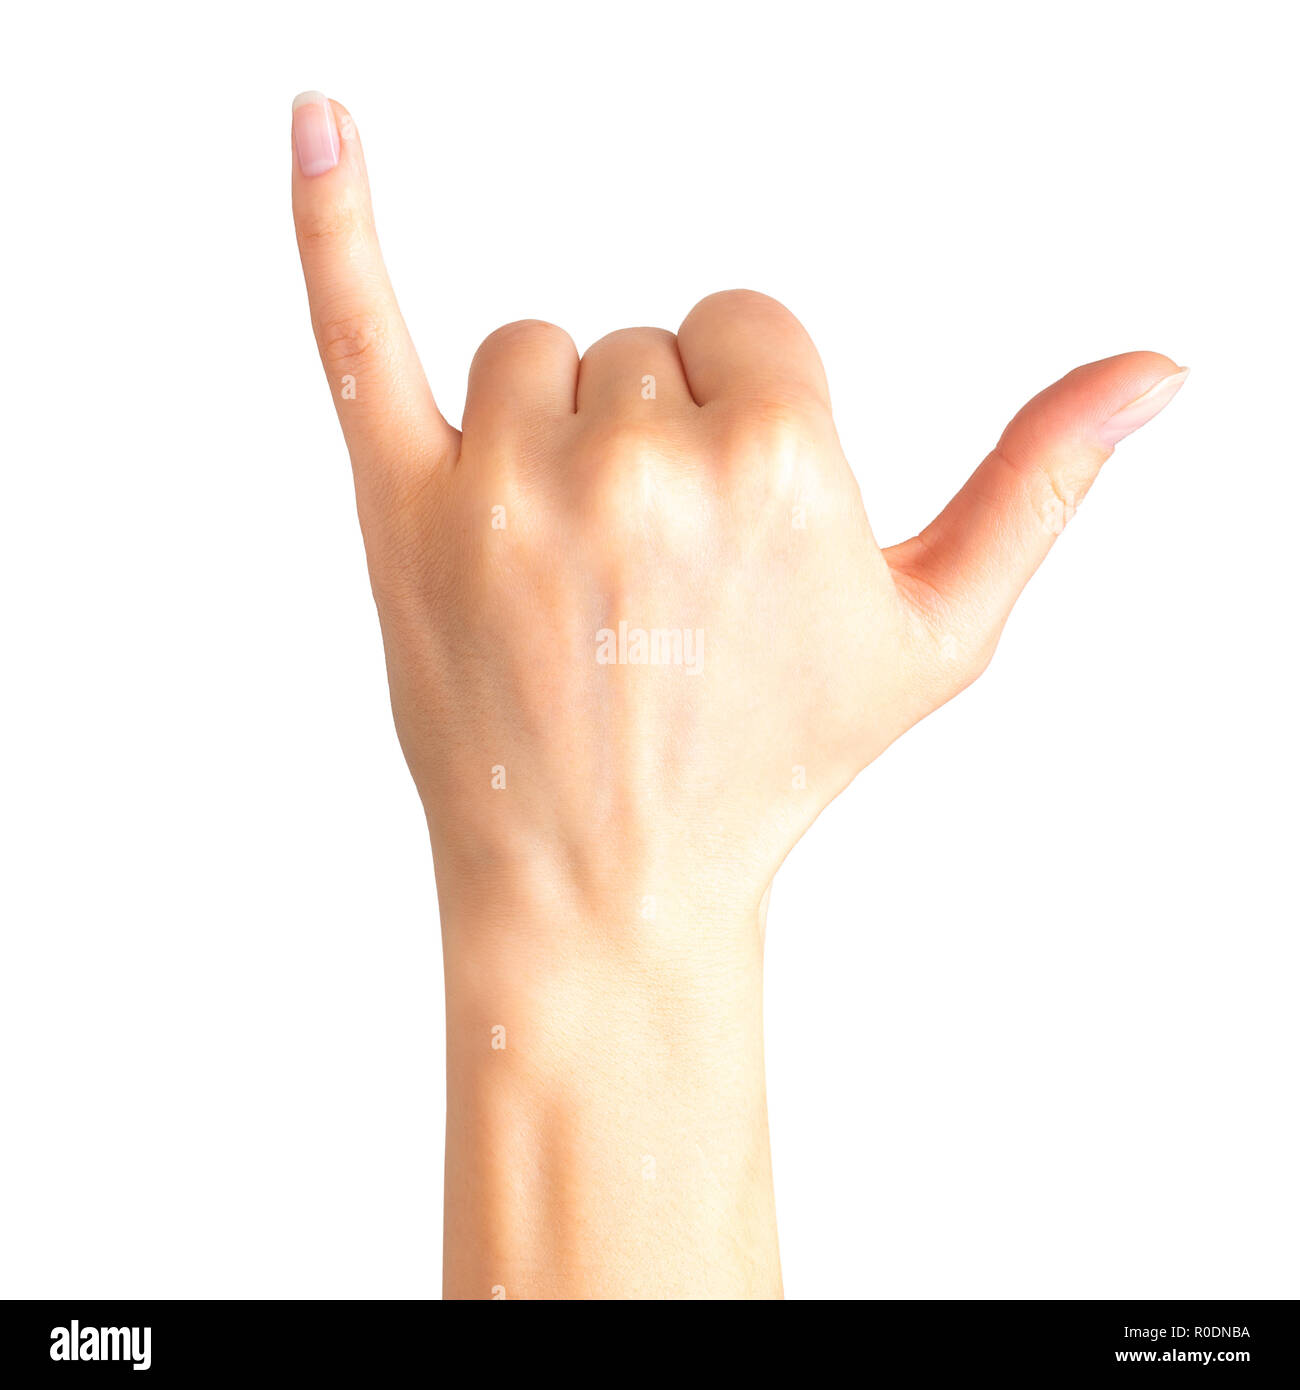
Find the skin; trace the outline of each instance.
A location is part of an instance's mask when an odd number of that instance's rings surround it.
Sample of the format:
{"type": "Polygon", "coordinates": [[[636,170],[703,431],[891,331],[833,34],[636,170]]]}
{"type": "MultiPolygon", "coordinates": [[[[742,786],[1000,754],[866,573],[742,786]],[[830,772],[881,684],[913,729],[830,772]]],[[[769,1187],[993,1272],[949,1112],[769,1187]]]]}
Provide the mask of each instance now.
{"type": "Polygon", "coordinates": [[[762,947],[767,890],[779,865],[822,808],[893,740],[983,672],[1015,599],[1111,451],[1106,422],[1179,368],[1158,353],[1133,352],[1076,369],[1025,406],[959,495],[919,536],[882,552],[835,434],[824,371],[808,334],[781,304],[746,290],[707,297],[677,330],[623,329],[579,354],[561,328],[529,321],[498,329],[476,352],[460,432],[439,415],[399,313],[378,251],[356,126],[337,103],[338,166],[309,177],[294,162],[293,207],[317,340],[353,462],[358,509],[385,646],[396,727],[427,816],[437,878],[446,965],[448,1098],[444,1283],[447,1297],[778,1297],[781,1289],[762,1072],[762,947]],[[601,663],[596,634],[628,625],[699,633],[698,666],[601,663]]]}

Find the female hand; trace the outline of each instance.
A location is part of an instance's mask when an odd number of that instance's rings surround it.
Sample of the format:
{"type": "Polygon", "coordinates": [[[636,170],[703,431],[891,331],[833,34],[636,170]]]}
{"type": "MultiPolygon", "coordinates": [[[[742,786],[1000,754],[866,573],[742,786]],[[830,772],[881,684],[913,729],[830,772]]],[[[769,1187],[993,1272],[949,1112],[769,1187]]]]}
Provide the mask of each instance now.
{"type": "Polygon", "coordinates": [[[676,332],[626,328],[579,354],[563,329],[529,320],[496,331],[473,357],[461,432],[438,413],[379,258],[356,127],[343,108],[311,93],[295,104],[294,210],[316,337],[353,463],[359,512],[384,639],[396,727],[428,817],[443,918],[449,1017],[448,1291],[467,1295],[779,1292],[761,1069],[761,905],[776,868],[823,807],[894,738],[975,679],[988,663],[1012,605],[1118,441],[1168,403],[1186,375],[1160,354],[1134,352],[1078,368],[1024,406],[954,501],[915,538],[882,551],[836,437],[824,371],[809,336],[781,304],[746,290],[713,295],[694,307],[676,332]]]}

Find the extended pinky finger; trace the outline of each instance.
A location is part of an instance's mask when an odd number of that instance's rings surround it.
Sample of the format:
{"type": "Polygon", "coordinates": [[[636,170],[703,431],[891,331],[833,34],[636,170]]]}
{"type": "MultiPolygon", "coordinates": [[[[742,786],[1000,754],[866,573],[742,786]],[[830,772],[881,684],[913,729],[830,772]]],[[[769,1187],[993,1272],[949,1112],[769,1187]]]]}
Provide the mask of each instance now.
{"type": "Polygon", "coordinates": [[[454,455],[459,435],[439,413],[401,315],[384,266],[374,226],[365,167],[355,126],[345,108],[311,91],[296,98],[293,110],[293,210],[314,331],[355,471],[359,500],[376,505],[405,495],[454,455]]]}

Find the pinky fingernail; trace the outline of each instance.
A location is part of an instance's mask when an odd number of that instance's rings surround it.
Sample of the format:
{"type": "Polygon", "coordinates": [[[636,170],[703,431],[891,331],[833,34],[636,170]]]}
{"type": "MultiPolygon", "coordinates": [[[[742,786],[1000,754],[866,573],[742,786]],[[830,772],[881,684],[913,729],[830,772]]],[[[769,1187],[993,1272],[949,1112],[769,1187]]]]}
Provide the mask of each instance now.
{"type": "Polygon", "coordinates": [[[304,176],[310,177],[322,174],[334,168],[338,164],[340,149],[339,136],[332,108],[327,98],[319,92],[309,91],[296,96],[293,103],[293,139],[296,157],[300,170],[304,176]]]}

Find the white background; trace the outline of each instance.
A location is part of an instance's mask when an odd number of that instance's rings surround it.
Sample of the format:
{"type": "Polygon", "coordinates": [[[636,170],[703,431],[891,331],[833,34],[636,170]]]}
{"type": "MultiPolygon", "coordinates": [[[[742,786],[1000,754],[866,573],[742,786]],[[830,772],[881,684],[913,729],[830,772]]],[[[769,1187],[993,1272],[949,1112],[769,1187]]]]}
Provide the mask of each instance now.
{"type": "Polygon", "coordinates": [[[3,771],[3,931],[0,954],[0,1295],[435,1295],[439,1289],[443,1068],[440,954],[426,832],[394,735],[343,447],[310,334],[289,214],[289,101],[314,86],[349,104],[365,141],[388,264],[443,409],[458,420],[471,351],[498,323],[530,315],[559,321],[583,347],[615,326],[676,323],[705,292],[746,284],[788,302],[823,350],[844,442],[882,543],[909,536],[944,502],[1026,398],[1077,363],[1132,348],[1160,349],[1194,370],[1167,414],[1122,447],[1022,602],[986,679],[892,748],[824,815],[777,880],[769,925],[768,1056],[785,1279],[791,1296],[1297,1296],[1295,781],[1296,276],[1294,34],[1264,5],[370,4],[31,7],[7,19],[0,82],[4,137],[3,771]]]}

